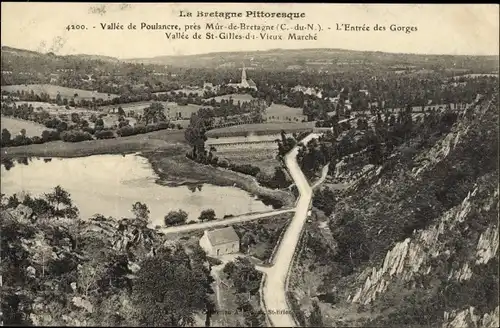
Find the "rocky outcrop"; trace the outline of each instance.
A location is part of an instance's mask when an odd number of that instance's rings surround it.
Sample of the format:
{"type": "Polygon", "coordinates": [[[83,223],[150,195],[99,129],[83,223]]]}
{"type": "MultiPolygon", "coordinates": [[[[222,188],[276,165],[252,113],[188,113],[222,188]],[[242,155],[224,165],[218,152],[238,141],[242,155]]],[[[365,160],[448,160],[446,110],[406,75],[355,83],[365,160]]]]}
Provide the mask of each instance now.
{"type": "Polygon", "coordinates": [[[498,228],[489,227],[481,236],[477,244],[476,264],[485,264],[492,258],[496,255],[498,251],[499,241],[499,234],[498,228]]]}
{"type": "MultiPolygon", "coordinates": [[[[440,256],[449,257],[451,252],[443,242],[439,240],[442,235],[455,233],[458,224],[464,221],[478,204],[475,204],[475,197],[479,191],[477,186],[463,201],[460,205],[447,212],[439,219],[437,223],[424,230],[416,232],[412,237],[398,243],[387,253],[383,264],[380,268],[374,267],[365,270],[359,277],[367,277],[364,281],[364,285],[358,289],[354,295],[348,297],[348,301],[367,305],[372,302],[382,293],[397,279],[415,283],[413,279],[415,275],[427,275],[432,269],[431,260],[440,256]]],[[[471,279],[473,275],[471,269],[473,265],[487,263],[491,258],[497,255],[498,249],[498,226],[491,224],[474,242],[477,248],[474,261],[462,263],[459,269],[452,269],[448,276],[449,279],[455,279],[460,281],[471,279]]],[[[491,194],[489,204],[494,203],[498,197],[498,189],[491,194]]]]}
{"type": "Polygon", "coordinates": [[[491,313],[487,313],[482,316],[474,314],[476,308],[470,307],[461,311],[452,311],[451,313],[445,312],[444,317],[444,322],[442,328],[469,327],[480,327],[484,328],[495,327],[499,327],[499,307],[497,306],[495,310],[491,313]]]}

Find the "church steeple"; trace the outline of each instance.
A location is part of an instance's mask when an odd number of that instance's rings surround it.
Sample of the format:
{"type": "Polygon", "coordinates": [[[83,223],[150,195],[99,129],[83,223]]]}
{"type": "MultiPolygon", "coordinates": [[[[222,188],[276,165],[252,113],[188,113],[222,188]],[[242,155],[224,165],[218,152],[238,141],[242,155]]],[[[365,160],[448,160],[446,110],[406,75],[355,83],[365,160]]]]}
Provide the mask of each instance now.
{"type": "Polygon", "coordinates": [[[246,71],[244,63],[243,64],[241,79],[241,83],[244,84],[247,82],[246,71]]]}

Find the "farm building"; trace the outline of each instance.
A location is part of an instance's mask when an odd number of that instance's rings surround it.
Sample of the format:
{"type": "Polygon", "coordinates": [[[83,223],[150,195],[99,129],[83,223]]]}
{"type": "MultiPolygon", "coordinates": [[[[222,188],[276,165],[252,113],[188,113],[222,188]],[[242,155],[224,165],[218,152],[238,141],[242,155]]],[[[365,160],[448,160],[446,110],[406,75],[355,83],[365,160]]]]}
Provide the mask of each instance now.
{"type": "Polygon", "coordinates": [[[207,255],[212,256],[220,256],[225,254],[229,254],[239,252],[240,240],[233,227],[226,227],[221,229],[209,230],[205,230],[203,235],[200,239],[199,244],[207,253],[207,255]]]}
{"type": "Polygon", "coordinates": [[[300,85],[298,85],[293,88],[292,87],[292,91],[297,92],[301,92],[306,95],[312,95],[317,97],[318,98],[322,98],[322,90],[318,88],[314,87],[307,87],[300,85]]]}
{"type": "Polygon", "coordinates": [[[286,134],[311,132],[315,124],[311,122],[289,123],[282,123],[267,123],[245,124],[210,130],[206,133],[207,139],[205,143],[205,147],[215,147],[218,151],[222,149],[233,149],[266,148],[275,149],[277,146],[277,141],[281,139],[281,133],[282,129],[286,134]]]}

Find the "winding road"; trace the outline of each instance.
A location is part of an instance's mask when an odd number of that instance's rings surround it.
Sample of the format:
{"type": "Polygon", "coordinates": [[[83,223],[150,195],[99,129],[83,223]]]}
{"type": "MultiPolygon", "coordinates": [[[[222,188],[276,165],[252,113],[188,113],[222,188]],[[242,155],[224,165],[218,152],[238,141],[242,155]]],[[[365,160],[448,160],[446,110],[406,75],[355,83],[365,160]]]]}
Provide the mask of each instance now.
{"type": "MultiPolygon", "coordinates": [[[[269,218],[279,214],[295,212],[294,216],[283,237],[276,252],[273,265],[262,269],[266,276],[264,282],[262,289],[262,299],[265,313],[270,324],[275,327],[295,327],[297,326],[287,301],[288,276],[292,263],[293,259],[303,228],[308,216],[308,212],[312,201],[313,189],[319,186],[326,178],[328,171],[328,165],[323,167],[320,179],[311,186],[297,163],[297,156],[300,145],[296,145],[285,157],[285,163],[293,180],[299,191],[299,196],[295,208],[290,209],[278,210],[261,213],[252,213],[223,220],[213,221],[159,229],[164,234],[184,232],[221,226],[259,219],[269,218]]],[[[299,142],[306,145],[310,140],[318,137],[323,133],[311,133],[299,142]]]]}
{"type": "Polygon", "coordinates": [[[191,231],[211,228],[221,226],[230,225],[238,223],[260,219],[270,218],[276,215],[293,212],[296,210],[293,208],[291,209],[285,209],[259,213],[253,213],[232,217],[227,219],[212,221],[191,224],[171,227],[166,227],[159,229],[159,232],[166,234],[173,233],[178,233],[191,231]]]}
{"type": "MultiPolygon", "coordinates": [[[[286,155],[285,162],[300,194],[295,209],[295,214],[283,237],[275,256],[274,265],[266,269],[266,279],[263,288],[263,299],[267,316],[272,326],[277,327],[296,327],[295,321],[288,306],[286,298],[287,282],[288,273],[291,266],[294,254],[304,225],[307,219],[307,215],[312,198],[312,189],[300,168],[296,160],[299,147],[297,146],[286,155]]],[[[319,137],[320,134],[311,133],[300,142],[306,145],[311,139],[319,137]]],[[[327,175],[323,172],[322,178],[327,175]]]]}

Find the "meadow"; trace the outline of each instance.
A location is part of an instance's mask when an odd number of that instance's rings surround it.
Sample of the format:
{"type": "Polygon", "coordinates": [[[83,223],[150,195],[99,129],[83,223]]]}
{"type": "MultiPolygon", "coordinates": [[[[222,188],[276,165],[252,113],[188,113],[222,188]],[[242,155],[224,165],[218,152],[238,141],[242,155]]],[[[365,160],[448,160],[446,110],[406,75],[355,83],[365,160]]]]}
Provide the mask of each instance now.
{"type": "Polygon", "coordinates": [[[7,129],[11,133],[11,137],[13,138],[20,133],[21,130],[25,128],[27,137],[40,136],[44,130],[51,130],[40,124],[30,121],[20,119],[16,118],[1,116],[1,129],[7,129]]]}
{"type": "Polygon", "coordinates": [[[118,97],[118,95],[112,94],[108,94],[86,90],[70,88],[55,85],[45,84],[30,84],[28,85],[15,85],[1,86],[1,90],[11,92],[22,91],[29,92],[33,91],[36,94],[47,93],[51,98],[55,98],[59,93],[63,99],[64,98],[72,99],[76,93],[78,95],[74,100],[88,99],[92,99],[93,97],[103,99],[112,99],[118,97]]]}
{"type": "Polygon", "coordinates": [[[254,166],[259,167],[261,171],[269,175],[273,175],[276,167],[281,165],[277,158],[278,152],[278,147],[276,143],[276,147],[275,151],[268,149],[250,149],[243,147],[239,149],[229,149],[221,148],[216,151],[216,155],[222,160],[226,160],[232,163],[239,165],[244,165],[250,163],[254,166]]]}
{"type": "MultiPolygon", "coordinates": [[[[173,118],[177,116],[179,112],[183,119],[189,119],[193,113],[195,113],[202,107],[211,107],[209,106],[203,106],[192,104],[188,104],[184,106],[179,105],[174,102],[167,102],[159,101],[164,107],[166,116],[173,118]]],[[[125,112],[134,111],[135,113],[142,114],[144,109],[150,105],[154,101],[142,101],[140,102],[136,102],[120,104],[109,106],[103,106],[99,108],[104,112],[106,112],[114,108],[122,107],[125,112]]]]}
{"type": "Polygon", "coordinates": [[[234,103],[237,103],[238,101],[243,102],[249,102],[255,99],[254,97],[249,94],[229,94],[227,95],[219,96],[207,99],[206,101],[210,101],[214,98],[216,102],[221,102],[222,99],[226,100],[233,99],[234,103]]]}
{"type": "MultiPolygon", "coordinates": [[[[183,152],[186,149],[183,130],[162,130],[149,133],[111,139],[85,141],[73,143],[69,142],[57,141],[48,142],[43,144],[36,144],[14,147],[2,148],[2,157],[10,158],[14,158],[22,156],[47,157],[76,157],[106,154],[124,154],[148,151],[153,151],[159,149],[179,149],[183,152]]],[[[2,129],[3,125],[4,116],[2,117],[2,129]]]]}
{"type": "Polygon", "coordinates": [[[280,104],[274,104],[274,103],[266,109],[266,115],[288,116],[295,117],[293,116],[298,116],[302,117],[303,115],[303,109],[301,108],[295,108],[280,104]]]}

